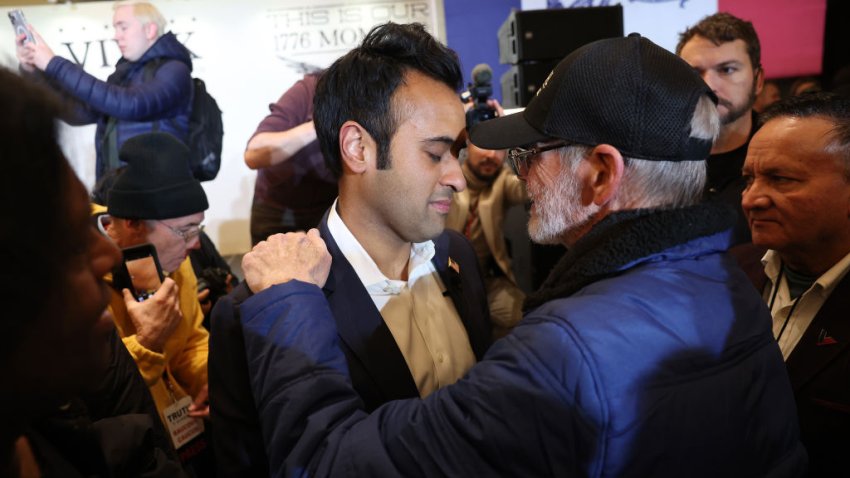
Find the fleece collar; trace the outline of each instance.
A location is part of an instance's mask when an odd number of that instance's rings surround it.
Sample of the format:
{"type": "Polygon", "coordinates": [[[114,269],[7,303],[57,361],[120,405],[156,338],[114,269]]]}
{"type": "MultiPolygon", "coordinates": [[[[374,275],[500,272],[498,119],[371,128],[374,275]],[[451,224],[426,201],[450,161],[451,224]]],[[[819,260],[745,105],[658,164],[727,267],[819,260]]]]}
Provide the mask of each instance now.
{"type": "MultiPolygon", "coordinates": [[[[729,230],[735,222],[735,212],[730,206],[718,203],[707,203],[678,209],[646,209],[618,212],[609,215],[599,222],[564,255],[538,290],[526,298],[523,310],[528,311],[548,301],[569,296],[589,284],[614,275],[648,260],[653,255],[699,238],[716,234],[729,230]]],[[[729,246],[728,239],[717,250],[724,250],[729,246]]]]}

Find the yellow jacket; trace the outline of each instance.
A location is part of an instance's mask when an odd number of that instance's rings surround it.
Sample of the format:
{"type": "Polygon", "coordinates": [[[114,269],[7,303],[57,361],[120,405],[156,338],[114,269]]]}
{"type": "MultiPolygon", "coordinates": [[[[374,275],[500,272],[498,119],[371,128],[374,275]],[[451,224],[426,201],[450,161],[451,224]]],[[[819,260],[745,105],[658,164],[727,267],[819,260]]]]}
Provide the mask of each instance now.
{"type": "MultiPolygon", "coordinates": [[[[137,339],[135,328],[129,316],[122,294],[113,289],[111,294],[110,309],[118,332],[136,364],[152,395],[161,418],[166,423],[162,412],[176,400],[187,395],[195,397],[203,386],[207,384],[207,367],[209,344],[209,333],[202,327],[203,315],[197,296],[197,280],[188,257],[171,276],[179,288],[180,307],[183,319],[166,342],[162,353],[151,351],[140,344],[137,339]]],[[[92,204],[92,212],[95,215],[107,212],[103,206],[92,204]]],[[[111,283],[111,275],[105,279],[111,283]]]]}
{"type": "Polygon", "coordinates": [[[164,344],[163,353],[151,351],[138,342],[134,326],[128,314],[122,295],[116,291],[112,291],[110,306],[118,332],[137,365],[142,376],[149,388],[164,424],[163,410],[177,399],[187,395],[194,397],[207,382],[207,364],[209,344],[209,333],[202,327],[203,315],[197,296],[197,280],[188,258],[170,276],[179,286],[180,306],[184,318],[164,344]]]}

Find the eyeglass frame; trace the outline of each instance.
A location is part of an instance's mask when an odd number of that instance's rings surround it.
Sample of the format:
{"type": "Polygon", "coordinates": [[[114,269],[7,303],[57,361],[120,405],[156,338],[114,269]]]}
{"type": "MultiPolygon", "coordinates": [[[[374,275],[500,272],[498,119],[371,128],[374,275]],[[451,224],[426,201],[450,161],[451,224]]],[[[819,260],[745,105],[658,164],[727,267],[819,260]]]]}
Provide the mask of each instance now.
{"type": "Polygon", "coordinates": [[[541,146],[537,146],[527,149],[519,147],[509,148],[507,151],[507,157],[514,173],[518,176],[523,177],[527,175],[530,164],[532,158],[544,152],[568,146],[572,143],[565,141],[560,141],[549,145],[541,146]]]}
{"type": "Polygon", "coordinates": [[[205,228],[205,224],[198,224],[197,226],[191,225],[188,226],[194,228],[192,231],[188,232],[175,228],[161,220],[154,220],[163,225],[167,228],[173,233],[183,239],[185,243],[191,242],[194,238],[199,237],[205,228]]]}

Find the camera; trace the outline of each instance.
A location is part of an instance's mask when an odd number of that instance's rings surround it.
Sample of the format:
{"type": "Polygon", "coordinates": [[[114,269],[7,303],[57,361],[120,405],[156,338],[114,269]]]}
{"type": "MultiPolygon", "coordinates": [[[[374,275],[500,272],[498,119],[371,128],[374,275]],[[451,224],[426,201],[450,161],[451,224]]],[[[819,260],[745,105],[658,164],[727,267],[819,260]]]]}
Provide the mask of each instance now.
{"type": "Polygon", "coordinates": [[[474,67],[472,71],[472,76],[473,82],[469,84],[468,94],[464,95],[464,99],[471,98],[473,102],[473,107],[466,112],[466,125],[468,129],[481,122],[495,118],[497,115],[496,110],[488,105],[487,100],[493,95],[492,80],[493,73],[488,64],[479,64],[474,67]]]}
{"type": "Polygon", "coordinates": [[[228,279],[230,275],[229,271],[216,267],[209,267],[198,273],[198,291],[199,293],[206,289],[210,290],[209,300],[214,304],[219,298],[226,295],[229,291],[229,287],[228,279]]]}

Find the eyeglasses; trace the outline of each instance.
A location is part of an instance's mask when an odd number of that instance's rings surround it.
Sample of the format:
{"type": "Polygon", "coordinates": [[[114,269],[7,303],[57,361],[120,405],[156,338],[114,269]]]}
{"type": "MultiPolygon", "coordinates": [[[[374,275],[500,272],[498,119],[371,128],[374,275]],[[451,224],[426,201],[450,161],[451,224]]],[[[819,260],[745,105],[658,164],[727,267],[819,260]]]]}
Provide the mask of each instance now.
{"type": "Polygon", "coordinates": [[[517,147],[508,150],[507,155],[514,172],[521,177],[526,177],[530,164],[532,158],[544,152],[567,146],[569,143],[561,141],[553,144],[526,149],[517,147]]]}
{"type": "Polygon", "coordinates": [[[179,229],[175,228],[164,222],[160,220],[155,221],[161,223],[176,235],[182,238],[184,242],[188,243],[196,237],[198,237],[205,228],[204,224],[196,225],[192,225],[187,227],[183,229],[179,229]]]}

